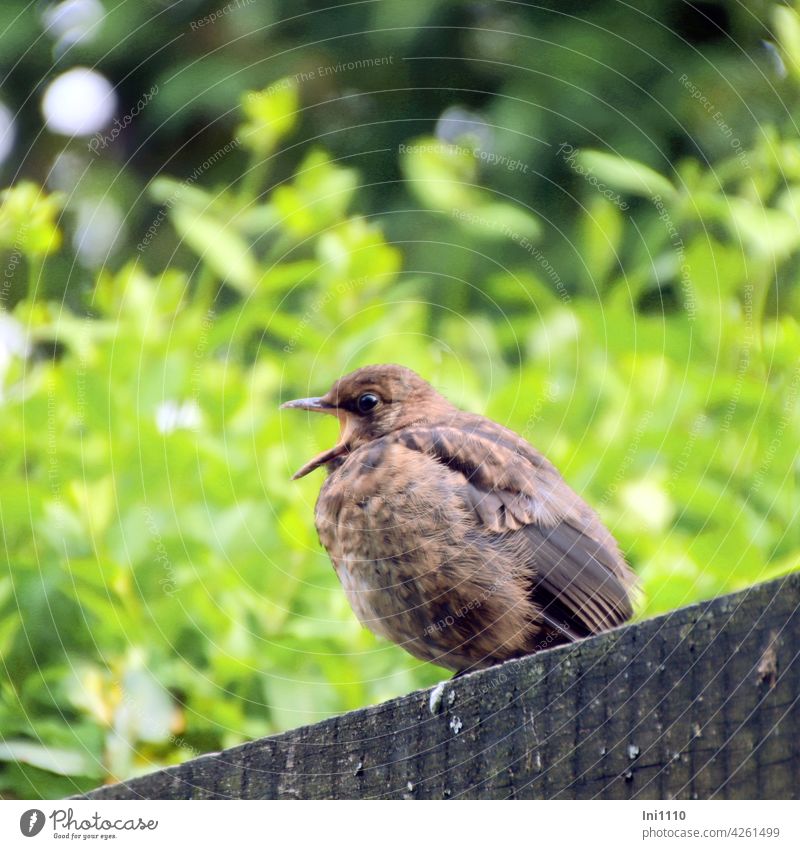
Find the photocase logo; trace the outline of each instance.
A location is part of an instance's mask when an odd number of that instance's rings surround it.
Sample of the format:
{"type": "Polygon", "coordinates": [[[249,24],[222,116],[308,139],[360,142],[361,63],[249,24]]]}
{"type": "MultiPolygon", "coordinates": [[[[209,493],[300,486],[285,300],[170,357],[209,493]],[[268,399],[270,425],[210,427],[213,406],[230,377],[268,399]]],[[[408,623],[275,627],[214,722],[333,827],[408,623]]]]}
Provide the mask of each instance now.
{"type": "Polygon", "coordinates": [[[40,809],[29,809],[23,813],[20,819],[20,829],[23,835],[30,837],[38,835],[44,826],[45,822],[45,815],[40,809]]]}
{"type": "Polygon", "coordinates": [[[103,817],[97,811],[80,819],[76,819],[74,809],[70,807],[66,809],[56,808],[46,817],[43,811],[34,808],[26,811],[20,816],[20,832],[28,838],[38,835],[44,827],[47,819],[51,819],[51,826],[55,838],[86,839],[100,837],[107,840],[116,836],[115,832],[152,831],[158,829],[159,821],[155,819],[145,820],[141,817],[129,818],[120,817],[112,820],[103,817]]]}

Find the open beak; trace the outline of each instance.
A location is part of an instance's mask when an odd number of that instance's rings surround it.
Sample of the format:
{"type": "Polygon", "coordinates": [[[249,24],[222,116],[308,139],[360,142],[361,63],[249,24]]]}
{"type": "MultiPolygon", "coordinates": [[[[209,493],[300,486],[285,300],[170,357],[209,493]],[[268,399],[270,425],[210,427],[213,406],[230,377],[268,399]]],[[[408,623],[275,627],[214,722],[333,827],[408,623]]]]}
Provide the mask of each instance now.
{"type": "MultiPolygon", "coordinates": [[[[319,454],[304,465],[292,476],[292,481],[303,477],[312,471],[338,457],[348,453],[349,448],[341,441],[333,447],[319,454]]],[[[289,401],[282,404],[280,409],[298,409],[337,415],[338,411],[336,406],[319,397],[312,397],[289,401]]]]}

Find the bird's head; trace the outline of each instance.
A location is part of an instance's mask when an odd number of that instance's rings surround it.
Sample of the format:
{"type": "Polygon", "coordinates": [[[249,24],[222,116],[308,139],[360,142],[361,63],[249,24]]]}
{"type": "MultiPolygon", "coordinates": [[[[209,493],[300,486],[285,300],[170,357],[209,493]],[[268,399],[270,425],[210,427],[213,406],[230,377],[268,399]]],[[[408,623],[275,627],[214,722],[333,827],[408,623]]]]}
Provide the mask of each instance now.
{"type": "Polygon", "coordinates": [[[398,429],[419,422],[434,419],[453,410],[452,405],[429,384],[413,371],[402,366],[389,364],[369,366],[359,369],[337,380],[324,396],[287,401],[282,407],[331,414],[340,419],[340,440],[335,446],[312,459],[293,475],[293,480],[302,477],[318,467],[346,454],[362,445],[398,429]]]}

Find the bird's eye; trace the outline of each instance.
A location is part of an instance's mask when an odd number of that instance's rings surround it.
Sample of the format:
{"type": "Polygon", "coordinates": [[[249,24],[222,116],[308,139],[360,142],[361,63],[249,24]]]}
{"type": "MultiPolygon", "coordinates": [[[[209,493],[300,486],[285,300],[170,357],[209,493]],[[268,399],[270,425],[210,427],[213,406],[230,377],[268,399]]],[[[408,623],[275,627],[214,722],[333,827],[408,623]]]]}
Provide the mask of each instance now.
{"type": "Polygon", "coordinates": [[[367,413],[373,410],[379,403],[380,399],[376,394],[369,392],[361,394],[357,401],[357,406],[360,413],[367,413]]]}

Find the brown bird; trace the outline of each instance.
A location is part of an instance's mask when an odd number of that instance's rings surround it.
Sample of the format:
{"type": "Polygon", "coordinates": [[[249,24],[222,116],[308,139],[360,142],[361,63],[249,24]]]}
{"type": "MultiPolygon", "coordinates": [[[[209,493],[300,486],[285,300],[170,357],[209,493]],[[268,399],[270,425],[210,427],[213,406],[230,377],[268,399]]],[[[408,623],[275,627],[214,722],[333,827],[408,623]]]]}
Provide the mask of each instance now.
{"type": "Polygon", "coordinates": [[[354,612],[368,629],[397,643],[418,658],[464,673],[618,626],[631,616],[635,581],[614,540],[597,515],[573,492],[548,460],[516,433],[482,416],[459,410],[414,372],[396,364],[364,367],[339,379],[324,396],[287,402],[281,406],[331,414],[340,419],[340,442],[302,466],[294,480],[325,464],[328,474],[317,501],[315,519],[320,540],[328,552],[354,612]]]}

